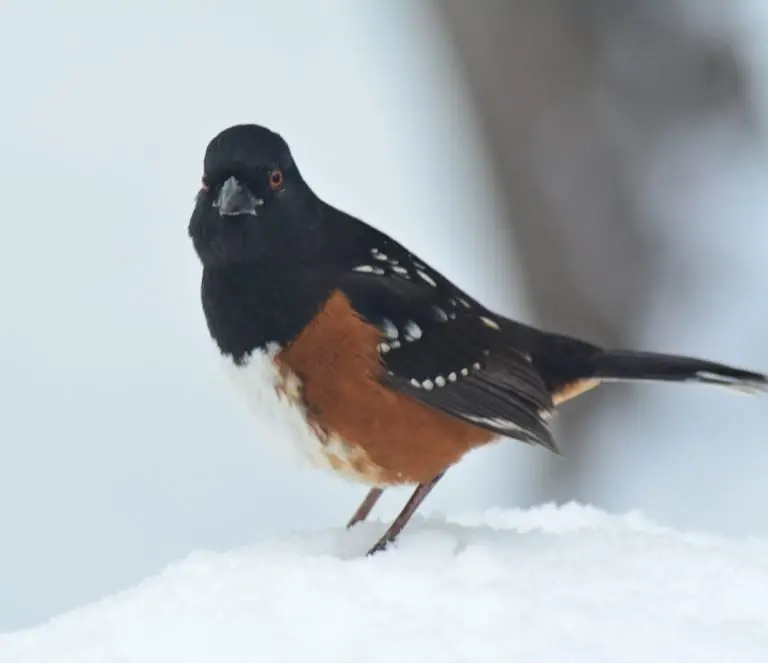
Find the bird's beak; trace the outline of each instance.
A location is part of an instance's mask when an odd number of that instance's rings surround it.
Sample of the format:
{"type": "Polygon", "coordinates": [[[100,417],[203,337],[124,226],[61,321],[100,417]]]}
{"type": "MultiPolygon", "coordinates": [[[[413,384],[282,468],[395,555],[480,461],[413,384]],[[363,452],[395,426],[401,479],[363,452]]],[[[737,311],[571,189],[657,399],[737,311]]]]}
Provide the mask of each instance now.
{"type": "Polygon", "coordinates": [[[257,207],[264,205],[264,200],[256,197],[233,176],[227,179],[222,186],[217,197],[212,205],[218,208],[220,216],[252,215],[257,217],[257,207]]]}

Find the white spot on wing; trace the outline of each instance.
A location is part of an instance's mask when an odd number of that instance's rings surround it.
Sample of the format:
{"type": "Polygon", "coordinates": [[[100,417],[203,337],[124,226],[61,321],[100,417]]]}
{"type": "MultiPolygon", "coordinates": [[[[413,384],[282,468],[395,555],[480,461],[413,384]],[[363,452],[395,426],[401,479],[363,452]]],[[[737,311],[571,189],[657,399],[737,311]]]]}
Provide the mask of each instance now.
{"type": "Polygon", "coordinates": [[[496,330],[500,330],[500,325],[490,318],[484,316],[480,316],[480,320],[482,321],[484,325],[492,329],[496,330]]]}
{"type": "Polygon", "coordinates": [[[514,422],[500,417],[485,417],[466,414],[463,417],[472,422],[493,427],[501,430],[514,431],[525,431],[525,428],[514,422]]]}
{"type": "Polygon", "coordinates": [[[362,273],[366,273],[378,275],[384,275],[385,271],[383,268],[375,266],[362,264],[364,265],[358,265],[353,267],[351,271],[362,273]]]}
{"type": "Polygon", "coordinates": [[[436,287],[437,285],[436,281],[428,274],[422,269],[418,269],[417,272],[421,279],[433,287],[436,287]]]}
{"type": "Polygon", "coordinates": [[[414,341],[420,339],[422,335],[422,330],[416,323],[412,321],[408,321],[405,326],[404,331],[405,339],[408,341],[414,341]]]}
{"type": "Polygon", "coordinates": [[[399,332],[397,327],[392,320],[387,318],[383,318],[381,325],[381,330],[384,335],[388,338],[393,340],[398,338],[399,332]]]}
{"type": "Polygon", "coordinates": [[[436,320],[440,322],[444,322],[448,320],[448,315],[445,310],[438,306],[434,305],[432,308],[435,315],[436,320]]]}
{"type": "Polygon", "coordinates": [[[537,412],[539,417],[543,422],[548,422],[552,420],[553,416],[552,410],[542,409],[537,412]]]}

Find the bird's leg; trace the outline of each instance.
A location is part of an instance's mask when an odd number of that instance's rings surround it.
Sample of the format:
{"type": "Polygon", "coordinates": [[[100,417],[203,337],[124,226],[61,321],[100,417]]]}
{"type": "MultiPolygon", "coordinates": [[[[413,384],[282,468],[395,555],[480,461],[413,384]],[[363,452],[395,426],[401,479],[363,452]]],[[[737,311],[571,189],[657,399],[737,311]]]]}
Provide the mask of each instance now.
{"type": "Polygon", "coordinates": [[[381,551],[398,536],[420,505],[435,486],[444,475],[443,471],[429,482],[418,485],[408,502],[379,541],[367,552],[369,556],[381,551]]]}
{"type": "Polygon", "coordinates": [[[360,522],[364,522],[383,493],[383,489],[378,487],[373,487],[368,493],[350,520],[347,525],[347,530],[360,522]]]}

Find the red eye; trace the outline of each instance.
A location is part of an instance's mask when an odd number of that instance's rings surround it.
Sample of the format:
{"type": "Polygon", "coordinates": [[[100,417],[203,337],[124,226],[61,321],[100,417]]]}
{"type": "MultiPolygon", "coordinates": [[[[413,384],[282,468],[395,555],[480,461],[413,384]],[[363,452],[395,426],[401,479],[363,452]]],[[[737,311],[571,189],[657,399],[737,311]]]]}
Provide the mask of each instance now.
{"type": "Polygon", "coordinates": [[[269,174],[269,184],[272,190],[276,191],[280,189],[283,183],[283,172],[279,169],[273,169],[269,174]]]}
{"type": "Polygon", "coordinates": [[[201,188],[205,191],[209,191],[210,187],[207,181],[205,176],[204,175],[201,179],[201,188]]]}

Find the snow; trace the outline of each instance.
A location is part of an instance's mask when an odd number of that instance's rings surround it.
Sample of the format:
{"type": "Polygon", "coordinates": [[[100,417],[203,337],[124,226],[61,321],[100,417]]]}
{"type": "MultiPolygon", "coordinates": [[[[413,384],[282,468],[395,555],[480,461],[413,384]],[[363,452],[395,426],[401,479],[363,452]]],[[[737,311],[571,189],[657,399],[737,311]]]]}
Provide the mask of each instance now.
{"type": "Polygon", "coordinates": [[[375,520],[348,532],[340,528],[295,533],[224,553],[197,552],[135,587],[31,629],[0,636],[1,663],[183,662],[295,661],[372,662],[587,662],[763,662],[768,648],[768,541],[721,538],[704,534],[679,532],[655,524],[635,513],[616,517],[592,508],[571,504],[559,508],[549,505],[531,510],[508,510],[455,518],[417,517],[395,548],[369,559],[362,553],[386,525],[375,520]]]}

